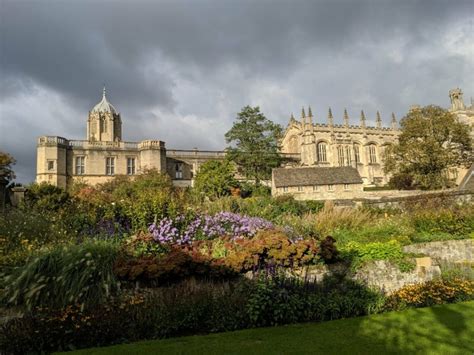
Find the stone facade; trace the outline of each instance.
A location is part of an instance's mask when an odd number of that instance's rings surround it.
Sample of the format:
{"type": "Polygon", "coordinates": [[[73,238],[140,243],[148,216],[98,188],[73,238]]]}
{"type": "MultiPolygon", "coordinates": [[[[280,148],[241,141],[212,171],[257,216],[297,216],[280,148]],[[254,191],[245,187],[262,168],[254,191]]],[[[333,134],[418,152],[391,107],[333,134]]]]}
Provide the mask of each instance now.
{"type": "MultiPolygon", "coordinates": [[[[191,186],[194,176],[203,162],[224,159],[225,151],[175,150],[167,150],[164,142],[159,140],[146,140],[139,142],[122,141],[122,119],[120,114],[108,100],[104,89],[101,101],[88,114],[86,140],[71,140],[57,136],[43,136],[38,138],[37,153],[37,170],[36,179],[38,183],[45,182],[65,188],[75,181],[83,181],[91,184],[102,183],[111,179],[116,175],[138,175],[146,169],[154,169],[170,175],[175,186],[191,186]]],[[[400,132],[397,127],[397,121],[392,113],[391,127],[382,127],[381,115],[377,111],[375,127],[367,126],[364,112],[362,110],[358,126],[350,124],[348,113],[344,111],[343,124],[335,124],[331,109],[328,113],[327,123],[313,122],[314,118],[310,108],[307,114],[302,110],[300,123],[292,115],[281,143],[281,151],[289,168],[298,166],[309,167],[352,167],[357,169],[364,185],[383,185],[389,180],[383,171],[382,158],[386,147],[396,142],[400,132]]],[[[301,187],[289,187],[297,198],[305,199],[322,198],[355,198],[355,190],[336,185],[334,191],[313,193],[311,183],[301,191],[301,187]]],[[[474,126],[474,108],[471,101],[471,107],[465,107],[460,89],[450,90],[451,110],[462,121],[474,126]]],[[[459,184],[462,180],[468,169],[460,168],[455,172],[459,184]]]]}
{"type": "MultiPolygon", "coordinates": [[[[380,113],[378,111],[375,119],[376,127],[367,126],[367,121],[364,111],[361,112],[358,124],[350,124],[348,113],[344,109],[343,124],[335,124],[332,112],[329,107],[326,123],[316,121],[310,107],[307,114],[303,107],[300,120],[298,122],[292,114],[282,140],[282,152],[294,158],[297,163],[290,163],[285,167],[290,170],[300,167],[340,167],[349,166],[357,169],[362,179],[364,186],[385,185],[389,179],[383,168],[383,157],[385,149],[389,146],[397,142],[400,131],[394,114],[392,113],[390,127],[383,127],[380,113]]],[[[467,107],[464,103],[462,91],[458,88],[449,92],[451,103],[450,111],[454,113],[460,121],[471,126],[471,131],[474,139],[474,106],[471,98],[471,106],[467,107]]],[[[311,185],[307,188],[289,187],[285,192],[290,193],[299,199],[336,199],[345,199],[363,196],[359,193],[348,193],[340,188],[328,194],[312,194],[311,185]]],[[[462,167],[453,170],[449,173],[457,184],[461,183],[469,170],[462,167]]],[[[274,195],[279,194],[280,190],[274,189],[274,195]]]]}
{"type": "Polygon", "coordinates": [[[160,172],[169,174],[175,185],[184,187],[192,184],[193,176],[204,161],[224,159],[225,153],[216,151],[182,150],[166,150],[165,142],[158,140],[145,140],[138,142],[127,142],[122,140],[122,123],[120,114],[108,100],[104,89],[102,99],[89,113],[87,123],[87,140],[71,140],[56,136],[43,136],[38,138],[37,153],[37,168],[36,181],[40,183],[44,182],[61,187],[66,188],[75,182],[84,182],[92,185],[105,182],[117,175],[124,175],[133,176],[139,174],[148,169],[155,169],[160,172]]]}

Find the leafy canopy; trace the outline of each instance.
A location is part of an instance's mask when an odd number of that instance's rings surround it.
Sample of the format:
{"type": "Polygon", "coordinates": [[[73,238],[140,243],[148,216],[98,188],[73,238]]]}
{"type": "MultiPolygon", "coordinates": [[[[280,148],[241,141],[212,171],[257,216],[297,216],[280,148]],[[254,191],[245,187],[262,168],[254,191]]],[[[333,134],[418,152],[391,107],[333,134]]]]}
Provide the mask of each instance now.
{"type": "Polygon", "coordinates": [[[473,152],[469,126],[458,121],[457,117],[443,108],[432,105],[412,110],[400,122],[402,131],[397,144],[387,148],[385,156],[385,171],[396,175],[411,176],[414,185],[425,189],[435,189],[449,186],[450,182],[446,173],[451,169],[472,164],[473,160],[473,152]]]}
{"type": "Polygon", "coordinates": [[[5,152],[0,151],[0,184],[5,185],[6,185],[12,180],[16,177],[12,169],[12,164],[13,166],[16,162],[15,160],[12,156],[5,152]]]}
{"type": "Polygon", "coordinates": [[[211,160],[201,165],[195,179],[194,186],[197,192],[211,198],[219,198],[226,195],[229,195],[232,187],[237,187],[237,182],[234,177],[234,165],[228,161],[221,161],[211,160]]]}
{"type": "Polygon", "coordinates": [[[240,112],[233,126],[225,135],[226,141],[232,145],[227,148],[229,159],[237,164],[239,172],[244,175],[247,179],[253,179],[257,186],[262,179],[269,179],[271,175],[271,169],[279,166],[281,162],[281,158],[279,154],[279,142],[282,132],[282,127],[268,119],[260,111],[259,106],[255,107],[245,106],[240,112]]]}

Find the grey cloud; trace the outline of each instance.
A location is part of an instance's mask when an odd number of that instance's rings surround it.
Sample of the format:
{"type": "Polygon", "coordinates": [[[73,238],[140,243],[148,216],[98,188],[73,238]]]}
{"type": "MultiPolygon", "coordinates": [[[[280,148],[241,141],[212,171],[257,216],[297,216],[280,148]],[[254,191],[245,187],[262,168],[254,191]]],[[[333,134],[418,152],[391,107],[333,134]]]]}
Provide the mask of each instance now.
{"type": "Polygon", "coordinates": [[[36,136],[47,133],[46,122],[38,126],[38,117],[45,118],[55,134],[83,137],[87,110],[99,100],[102,83],[107,83],[111,100],[123,114],[125,135],[128,140],[151,136],[166,140],[169,147],[198,146],[204,148],[216,148],[224,145],[223,134],[230,125],[240,107],[248,103],[259,103],[269,118],[284,124],[291,112],[298,113],[302,105],[312,105],[320,120],[324,120],[329,105],[340,118],[344,107],[348,108],[351,118],[357,119],[362,107],[370,117],[375,117],[375,110],[381,110],[385,120],[393,110],[399,117],[405,113],[408,105],[415,103],[447,105],[447,90],[461,85],[466,93],[474,94],[471,74],[474,69],[473,57],[451,52],[443,48],[446,32],[460,24],[470,23],[463,38],[472,37],[474,5],[471,1],[350,1],[268,0],[258,1],[205,0],[199,1],[18,1],[4,0],[0,5],[0,147],[18,155],[18,169],[22,178],[31,180],[34,173],[34,141],[36,136]],[[33,112],[26,107],[6,116],[5,108],[20,97],[38,97],[38,90],[61,96],[61,107],[56,117],[44,117],[55,114],[52,108],[33,112]],[[7,137],[4,128],[15,124],[14,120],[20,120],[28,132],[24,138],[33,141],[27,150],[15,143],[20,136],[7,137]],[[213,127],[204,137],[196,122],[202,122],[202,127],[213,127]],[[196,128],[187,130],[186,123],[196,128]]]}

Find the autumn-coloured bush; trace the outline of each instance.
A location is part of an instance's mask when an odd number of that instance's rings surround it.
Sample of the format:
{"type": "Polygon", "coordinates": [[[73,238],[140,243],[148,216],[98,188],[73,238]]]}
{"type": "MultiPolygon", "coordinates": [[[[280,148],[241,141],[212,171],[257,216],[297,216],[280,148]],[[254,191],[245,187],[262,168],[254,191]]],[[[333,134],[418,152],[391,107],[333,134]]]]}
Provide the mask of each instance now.
{"type": "MultiPolygon", "coordinates": [[[[249,271],[254,271],[266,268],[270,266],[278,266],[292,268],[314,264],[320,261],[320,241],[313,238],[292,240],[283,231],[273,230],[259,231],[253,238],[241,237],[234,238],[226,236],[210,240],[199,240],[189,244],[170,244],[164,245],[155,241],[151,235],[141,235],[132,239],[127,245],[125,254],[118,259],[114,268],[116,275],[123,280],[134,281],[147,281],[164,282],[175,281],[192,276],[198,277],[225,278],[249,271]],[[136,248],[140,248],[140,252],[136,253],[136,248]]],[[[329,258],[335,258],[335,250],[332,239],[328,238],[324,241],[325,255],[329,258]]]]}
{"type": "Polygon", "coordinates": [[[386,307],[393,310],[401,309],[405,307],[422,307],[470,300],[474,299],[474,281],[458,277],[432,280],[424,283],[406,286],[393,293],[387,300],[386,307]]]}

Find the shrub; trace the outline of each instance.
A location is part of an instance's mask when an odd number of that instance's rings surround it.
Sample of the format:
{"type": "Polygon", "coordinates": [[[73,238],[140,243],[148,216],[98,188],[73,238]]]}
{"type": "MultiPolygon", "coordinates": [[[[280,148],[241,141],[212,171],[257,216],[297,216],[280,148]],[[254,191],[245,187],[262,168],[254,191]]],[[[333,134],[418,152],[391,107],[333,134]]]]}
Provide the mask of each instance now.
{"type": "Polygon", "coordinates": [[[408,255],[403,252],[400,243],[394,240],[384,243],[378,242],[365,244],[361,244],[356,242],[350,242],[345,246],[341,248],[341,254],[346,258],[351,260],[353,268],[357,268],[366,262],[377,260],[388,260],[396,263],[399,267],[401,271],[408,271],[413,270],[415,266],[415,262],[410,259],[408,255]]]}
{"type": "Polygon", "coordinates": [[[212,160],[204,163],[200,166],[195,178],[194,188],[196,193],[200,196],[206,196],[213,199],[228,195],[231,193],[231,189],[237,187],[237,182],[234,177],[235,166],[228,161],[222,161],[212,160]]]}
{"type": "MultiPolygon", "coordinates": [[[[280,266],[292,268],[314,264],[320,261],[319,248],[319,241],[315,239],[293,240],[289,239],[287,235],[280,231],[271,230],[258,232],[253,238],[237,238],[223,237],[212,240],[207,240],[196,241],[189,245],[167,244],[163,246],[167,250],[160,250],[153,254],[153,252],[141,253],[137,257],[133,250],[137,243],[130,243],[127,256],[120,257],[115,264],[115,272],[122,280],[151,282],[156,285],[171,282],[175,282],[192,276],[196,277],[217,279],[234,277],[239,273],[258,270],[276,266],[280,266]]],[[[334,248],[330,239],[325,242],[326,254],[328,258],[334,257],[334,248]]],[[[148,242],[157,244],[150,237],[148,237],[148,242]]]]}
{"type": "Polygon", "coordinates": [[[450,303],[470,300],[474,299],[474,281],[456,277],[454,278],[433,280],[425,283],[406,286],[392,294],[387,301],[387,308],[396,310],[404,308],[408,306],[417,307],[424,307],[439,304],[450,303]]]}
{"type": "Polygon", "coordinates": [[[318,321],[363,315],[378,312],[384,300],[383,296],[353,281],[337,279],[325,279],[321,284],[305,283],[298,280],[281,277],[277,275],[263,275],[255,280],[239,280],[235,282],[210,283],[191,280],[179,284],[150,291],[132,292],[123,297],[111,300],[108,304],[84,310],[72,305],[61,311],[51,311],[43,308],[27,314],[22,318],[8,321],[0,327],[0,348],[9,353],[47,352],[108,345],[120,342],[234,330],[258,326],[278,325],[295,322],[318,321]]]}
{"type": "Polygon", "coordinates": [[[89,307],[103,302],[118,292],[119,286],[113,273],[113,266],[118,250],[115,244],[108,242],[97,242],[91,241],[80,245],[72,245],[45,250],[22,266],[14,269],[4,277],[3,283],[5,288],[2,297],[3,304],[24,306],[29,309],[39,306],[58,308],[73,304],[79,304],[83,307],[89,307]]]}

